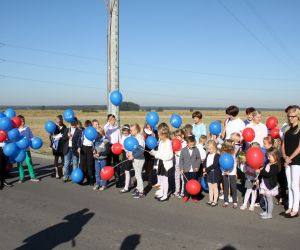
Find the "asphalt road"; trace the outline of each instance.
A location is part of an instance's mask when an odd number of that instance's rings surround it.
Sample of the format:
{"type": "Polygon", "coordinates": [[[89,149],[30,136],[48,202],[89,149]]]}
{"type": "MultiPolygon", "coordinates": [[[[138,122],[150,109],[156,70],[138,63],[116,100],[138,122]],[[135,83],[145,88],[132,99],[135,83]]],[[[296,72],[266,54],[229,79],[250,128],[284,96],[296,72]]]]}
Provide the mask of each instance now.
{"type": "Polygon", "coordinates": [[[300,219],[286,219],[278,214],[283,211],[281,206],[276,206],[272,220],[261,220],[259,215],[260,209],[256,208],[255,212],[235,210],[230,207],[225,209],[220,206],[211,208],[206,205],[207,197],[196,204],[191,203],[183,204],[182,200],[173,197],[167,202],[162,203],[153,199],[154,191],[150,192],[146,198],[140,200],[132,198],[130,194],[120,194],[116,188],[112,187],[104,191],[93,191],[90,187],[69,183],[65,183],[49,176],[53,171],[51,160],[38,158],[34,158],[36,171],[43,181],[39,183],[27,182],[19,184],[16,177],[9,180],[16,182],[12,188],[6,188],[0,192],[0,250],[19,249],[41,250],[48,249],[120,249],[124,250],[139,249],[300,249],[300,219]]]}

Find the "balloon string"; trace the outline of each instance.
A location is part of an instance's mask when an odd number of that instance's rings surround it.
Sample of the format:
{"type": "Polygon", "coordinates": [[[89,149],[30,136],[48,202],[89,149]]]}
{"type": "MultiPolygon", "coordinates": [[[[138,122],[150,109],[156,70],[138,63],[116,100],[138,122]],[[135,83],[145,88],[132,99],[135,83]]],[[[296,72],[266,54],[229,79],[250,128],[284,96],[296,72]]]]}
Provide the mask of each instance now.
{"type": "Polygon", "coordinates": [[[131,161],[128,159],[126,160],[125,160],[119,163],[112,167],[114,167],[114,168],[118,166],[119,165],[120,165],[125,162],[127,161],[131,161]]]}
{"type": "Polygon", "coordinates": [[[182,171],[182,174],[188,183],[188,180],[184,173],[182,171]]]}

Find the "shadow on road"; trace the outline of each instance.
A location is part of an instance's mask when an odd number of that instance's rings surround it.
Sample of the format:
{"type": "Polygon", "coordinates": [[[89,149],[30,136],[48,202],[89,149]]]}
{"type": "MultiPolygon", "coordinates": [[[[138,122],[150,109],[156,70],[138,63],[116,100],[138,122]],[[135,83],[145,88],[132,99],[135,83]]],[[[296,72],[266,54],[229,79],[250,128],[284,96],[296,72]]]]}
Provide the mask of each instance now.
{"type": "Polygon", "coordinates": [[[226,245],[228,246],[225,246],[222,248],[218,250],[236,250],[236,248],[230,245],[226,245]]]}
{"type": "Polygon", "coordinates": [[[130,235],[125,238],[122,243],[120,247],[120,250],[132,250],[136,249],[136,247],[140,244],[140,240],[141,236],[140,234],[132,234],[134,235],[130,235]]]}
{"type": "Polygon", "coordinates": [[[88,213],[89,209],[86,208],[79,211],[66,216],[62,220],[66,220],[43,230],[35,234],[30,236],[23,241],[23,245],[15,249],[18,250],[29,250],[38,249],[49,250],[54,248],[63,243],[70,241],[72,247],[76,246],[75,238],[79,235],[82,230],[83,226],[94,216],[94,213],[88,213]]]}

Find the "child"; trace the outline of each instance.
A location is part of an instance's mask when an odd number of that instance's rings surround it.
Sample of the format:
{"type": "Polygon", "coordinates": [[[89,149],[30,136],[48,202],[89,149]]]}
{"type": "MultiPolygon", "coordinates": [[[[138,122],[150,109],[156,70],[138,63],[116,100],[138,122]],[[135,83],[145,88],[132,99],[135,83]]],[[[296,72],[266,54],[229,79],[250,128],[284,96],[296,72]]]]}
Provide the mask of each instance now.
{"type": "MultiPolygon", "coordinates": [[[[121,164],[120,168],[123,168],[125,176],[125,186],[120,191],[120,193],[125,193],[129,192],[130,188],[130,171],[132,168],[132,161],[127,158],[129,151],[128,152],[125,148],[122,154],[122,155],[122,156],[124,163],[121,164]]],[[[121,143],[123,146],[124,148],[124,142],[126,138],[130,137],[130,127],[128,124],[124,124],[122,128],[122,132],[121,143]]]]}
{"type": "Polygon", "coordinates": [[[94,143],[94,150],[93,154],[95,161],[95,176],[96,182],[93,188],[93,190],[97,190],[99,189],[101,191],[105,190],[107,183],[107,181],[101,179],[100,175],[100,171],[105,167],[107,162],[107,158],[110,153],[111,148],[110,145],[109,141],[105,138],[105,133],[103,129],[99,128],[98,130],[100,136],[98,136],[94,143]]]}
{"type": "Polygon", "coordinates": [[[138,141],[139,145],[133,152],[128,153],[128,159],[133,161],[132,162],[135,173],[135,175],[137,182],[137,189],[133,194],[133,198],[144,198],[144,189],[142,175],[143,166],[145,161],[144,154],[145,142],[143,136],[140,134],[141,130],[140,126],[136,123],[130,126],[130,130],[131,136],[135,137],[138,141]]]}
{"type": "Polygon", "coordinates": [[[255,110],[255,108],[253,107],[249,107],[247,108],[246,109],[246,113],[247,119],[245,120],[244,121],[246,127],[253,119],[253,113],[255,110]]]}
{"type": "MultiPolygon", "coordinates": [[[[185,203],[189,200],[190,196],[187,191],[186,189],[186,185],[188,181],[193,179],[197,180],[197,173],[199,169],[201,161],[201,159],[199,151],[196,147],[196,141],[194,136],[189,136],[187,139],[187,146],[182,149],[180,156],[179,164],[181,172],[182,172],[185,178],[184,182],[185,180],[184,186],[185,188],[183,200],[185,203]]],[[[196,197],[192,197],[192,201],[194,202],[198,202],[198,200],[196,197]]]]}
{"type": "Polygon", "coordinates": [[[1,190],[5,187],[3,186],[12,187],[12,185],[6,182],[5,178],[5,174],[6,168],[8,161],[7,156],[4,154],[3,149],[3,148],[5,144],[6,143],[2,142],[0,144],[0,190],[1,190]]]}
{"type": "Polygon", "coordinates": [[[205,162],[204,161],[206,157],[206,151],[205,147],[207,139],[207,136],[205,135],[201,135],[199,141],[200,142],[196,145],[199,151],[201,159],[201,162],[205,162]]]}
{"type": "Polygon", "coordinates": [[[207,204],[213,207],[217,206],[218,198],[218,185],[220,181],[221,173],[219,163],[219,155],[217,152],[217,145],[215,141],[210,139],[207,143],[207,149],[208,153],[203,164],[203,174],[207,176],[207,180],[209,188],[209,202],[207,202],[207,204]]]}
{"type": "Polygon", "coordinates": [[[263,197],[265,201],[266,207],[266,211],[262,213],[261,214],[261,218],[264,219],[271,219],[272,217],[273,205],[273,196],[276,196],[278,193],[277,176],[279,171],[280,161],[278,150],[274,148],[271,148],[267,150],[267,154],[269,162],[265,167],[261,169],[260,174],[262,178],[260,186],[260,194],[264,196],[263,197]]]}
{"type": "MultiPolygon", "coordinates": [[[[32,164],[32,160],[29,147],[26,149],[26,157],[25,161],[28,167],[28,170],[30,175],[31,181],[35,182],[39,182],[40,180],[36,178],[32,164]]],[[[20,115],[17,116],[21,119],[21,124],[19,128],[20,135],[26,137],[30,140],[34,137],[33,136],[31,129],[27,126],[25,124],[25,120],[24,116],[20,115]]],[[[24,172],[22,162],[20,162],[16,165],[18,165],[19,173],[19,183],[25,182],[24,181],[24,172]]]]}
{"type": "Polygon", "coordinates": [[[202,113],[199,111],[195,111],[194,113],[193,111],[192,117],[194,121],[194,124],[192,126],[192,135],[193,133],[197,142],[199,141],[201,135],[207,135],[205,124],[201,122],[202,118],[202,113]]]}
{"type": "Polygon", "coordinates": [[[172,169],[173,165],[173,154],[172,143],[170,139],[169,138],[169,127],[165,124],[160,124],[158,127],[158,136],[160,140],[159,144],[158,149],[157,151],[153,150],[149,153],[154,156],[158,161],[158,181],[160,185],[160,189],[156,192],[156,196],[157,200],[163,202],[168,200],[169,182],[168,178],[169,172],[172,169]]]}
{"type": "MultiPolygon", "coordinates": [[[[184,195],[184,178],[182,174],[181,173],[179,165],[180,154],[182,150],[175,152],[175,193],[174,195],[179,198],[182,198],[184,195]]],[[[182,144],[182,148],[186,147],[187,144],[185,140],[184,139],[184,131],[181,129],[179,129],[174,132],[174,136],[175,138],[180,140],[182,144]]]]}
{"type": "Polygon", "coordinates": [[[242,150],[241,141],[241,135],[239,133],[235,132],[231,134],[230,138],[233,142],[234,140],[235,156],[239,156],[238,155],[241,151],[242,150]]]}
{"type": "Polygon", "coordinates": [[[223,145],[221,149],[221,154],[224,153],[228,153],[232,155],[234,159],[234,165],[232,170],[230,171],[222,171],[223,184],[224,194],[224,202],[223,206],[224,208],[228,207],[229,203],[229,189],[231,190],[232,194],[233,204],[233,208],[236,209],[237,207],[237,194],[236,177],[237,169],[236,171],[237,160],[236,162],[235,152],[234,141],[228,139],[226,140],[225,140],[223,145]]]}
{"type": "Polygon", "coordinates": [[[184,136],[185,140],[190,136],[194,135],[193,134],[192,130],[193,132],[193,126],[190,124],[186,124],[183,129],[184,133],[184,136]]]}
{"type": "Polygon", "coordinates": [[[250,197],[251,194],[251,203],[249,209],[249,211],[254,211],[255,203],[257,195],[257,183],[256,185],[257,178],[257,174],[258,172],[254,169],[250,167],[245,163],[243,163],[243,170],[245,174],[245,178],[246,180],[244,186],[245,184],[246,191],[245,193],[243,205],[239,208],[242,210],[244,210],[247,208],[247,204],[250,197]]]}

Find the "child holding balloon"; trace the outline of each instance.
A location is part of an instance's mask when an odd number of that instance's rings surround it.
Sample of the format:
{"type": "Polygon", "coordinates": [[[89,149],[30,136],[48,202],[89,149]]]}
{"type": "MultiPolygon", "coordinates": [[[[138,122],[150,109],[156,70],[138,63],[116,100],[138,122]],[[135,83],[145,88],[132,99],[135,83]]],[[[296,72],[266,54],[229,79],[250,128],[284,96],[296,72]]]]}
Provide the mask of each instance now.
{"type": "MultiPolygon", "coordinates": [[[[21,119],[21,124],[19,128],[20,136],[26,137],[26,138],[30,140],[34,137],[33,136],[31,129],[25,124],[25,120],[24,116],[20,115],[17,116],[21,119]]],[[[29,147],[27,147],[26,149],[25,147],[26,155],[25,161],[28,167],[28,170],[30,175],[31,181],[37,182],[40,180],[36,178],[35,175],[32,164],[32,160],[29,147]]],[[[19,181],[21,184],[24,180],[24,172],[22,162],[20,162],[18,163],[19,175],[19,181]]]]}
{"type": "MultiPolygon", "coordinates": [[[[174,152],[175,158],[175,196],[179,198],[182,198],[184,195],[184,179],[182,174],[180,170],[179,164],[180,154],[182,149],[181,150],[174,152]]],[[[187,147],[186,146],[187,144],[185,140],[184,139],[184,131],[181,129],[179,129],[174,132],[174,137],[180,141],[182,145],[182,148],[187,147]]]]}
{"type": "Polygon", "coordinates": [[[173,154],[172,143],[170,139],[169,138],[169,128],[166,123],[165,125],[164,123],[158,126],[158,136],[160,141],[158,146],[158,150],[154,150],[150,151],[150,154],[154,156],[158,161],[158,181],[160,185],[160,189],[156,192],[156,196],[157,200],[163,202],[168,200],[169,184],[168,175],[169,177],[169,171],[172,169],[173,165],[173,154]]]}
{"type": "Polygon", "coordinates": [[[273,197],[277,195],[278,194],[278,190],[277,177],[279,172],[280,164],[280,157],[277,149],[275,148],[271,148],[267,150],[267,154],[269,162],[265,167],[261,169],[260,173],[261,179],[260,189],[260,193],[263,197],[265,201],[266,207],[266,211],[262,213],[261,214],[261,218],[264,219],[270,219],[272,218],[273,206],[273,197]]]}
{"type": "Polygon", "coordinates": [[[221,174],[219,162],[220,155],[216,152],[218,151],[216,142],[213,140],[209,140],[207,143],[207,151],[208,153],[204,161],[203,166],[203,174],[206,175],[206,179],[208,184],[209,190],[209,202],[207,202],[208,205],[213,206],[211,207],[217,206],[218,198],[218,185],[220,181],[221,175],[221,174]]]}
{"type": "Polygon", "coordinates": [[[131,177],[130,175],[130,171],[132,168],[132,161],[128,159],[128,157],[129,151],[125,149],[124,144],[124,142],[127,138],[131,136],[130,133],[130,127],[128,124],[124,124],[126,125],[123,125],[122,130],[121,144],[122,144],[125,150],[122,152],[123,163],[120,164],[120,168],[123,168],[125,176],[125,186],[120,191],[120,193],[125,193],[129,192],[130,186],[130,181],[131,177]]]}
{"type": "MultiPolygon", "coordinates": [[[[184,176],[185,180],[184,184],[185,188],[183,200],[185,203],[189,200],[190,196],[190,195],[187,191],[186,185],[188,181],[193,179],[197,181],[197,173],[200,167],[201,161],[201,159],[199,151],[196,146],[196,141],[194,136],[189,136],[187,139],[187,146],[182,149],[180,156],[179,164],[181,172],[184,176]]],[[[191,198],[193,202],[198,202],[198,200],[195,196],[191,198]]]]}
{"type": "Polygon", "coordinates": [[[220,166],[221,166],[223,182],[224,196],[224,202],[223,206],[224,208],[228,207],[229,203],[229,190],[231,190],[232,194],[233,204],[233,208],[236,209],[237,207],[237,189],[236,182],[237,180],[236,175],[237,171],[236,169],[237,163],[235,155],[235,152],[234,141],[227,139],[222,146],[221,151],[220,166]],[[232,164],[230,163],[227,167],[228,162],[231,162],[232,160],[232,164]],[[222,155],[226,153],[226,157],[222,155]],[[224,168],[223,164],[227,166],[224,168]],[[224,159],[224,162],[221,160],[224,159]]]}

